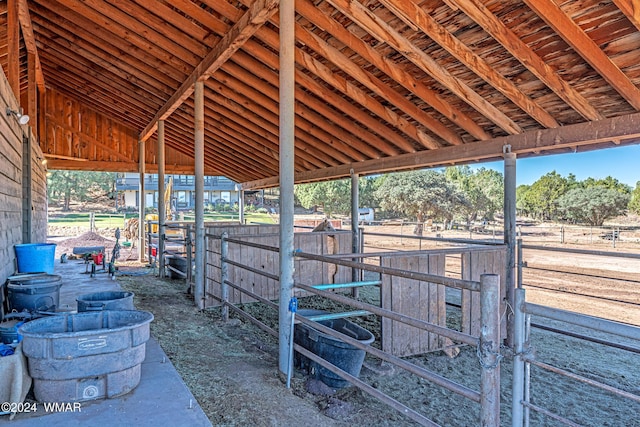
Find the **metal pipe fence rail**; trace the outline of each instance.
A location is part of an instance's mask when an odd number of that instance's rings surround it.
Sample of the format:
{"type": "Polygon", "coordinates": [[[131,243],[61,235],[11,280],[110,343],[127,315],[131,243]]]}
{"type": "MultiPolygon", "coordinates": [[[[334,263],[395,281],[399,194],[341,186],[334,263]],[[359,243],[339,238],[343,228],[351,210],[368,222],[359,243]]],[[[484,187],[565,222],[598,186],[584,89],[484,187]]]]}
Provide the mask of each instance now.
{"type": "Polygon", "coordinates": [[[595,317],[526,302],[526,291],[519,287],[515,292],[515,347],[513,383],[512,418],[512,427],[528,426],[530,419],[529,410],[533,410],[562,423],[571,426],[578,426],[575,422],[565,417],[540,406],[531,403],[531,394],[530,390],[531,380],[531,366],[535,366],[541,369],[608,392],[613,394],[640,403],[640,396],[621,389],[566,370],[538,360],[534,355],[529,330],[531,315],[554,320],[596,331],[603,332],[620,337],[640,341],[640,328],[630,325],[595,317]]]}
{"type": "MultiPolygon", "coordinates": [[[[362,343],[355,339],[300,315],[295,316],[299,323],[307,324],[320,332],[336,338],[372,355],[466,398],[480,404],[479,423],[484,426],[499,426],[500,422],[500,309],[499,275],[482,275],[480,282],[458,279],[373,265],[352,261],[354,254],[343,254],[344,259],[337,255],[329,256],[306,253],[297,251],[295,257],[390,275],[395,275],[439,284],[460,289],[479,291],[481,295],[482,329],[480,336],[474,336],[408,316],[322,289],[324,285],[315,286],[296,282],[295,288],[359,309],[363,313],[371,313],[449,338],[459,343],[476,346],[482,369],[479,392],[457,383],[431,371],[376,348],[362,343]]],[[[220,252],[214,254],[220,257],[220,266],[215,266],[208,262],[207,268],[220,268],[220,297],[208,294],[220,302],[223,319],[227,321],[229,310],[254,323],[261,329],[277,337],[279,333],[229,301],[229,288],[239,291],[277,311],[279,306],[265,298],[228,280],[228,267],[235,266],[277,281],[277,276],[248,265],[242,260],[228,259],[229,244],[244,245],[278,253],[278,248],[271,246],[229,237],[225,233],[221,235],[206,234],[206,239],[220,239],[220,252]]],[[[296,344],[295,350],[341,377],[422,425],[437,426],[434,422],[421,414],[296,344]]],[[[367,283],[357,282],[353,286],[377,286],[378,280],[367,283]]],[[[343,317],[344,313],[336,315],[343,317]]]]}
{"type": "MultiPolygon", "coordinates": [[[[554,253],[584,255],[596,257],[604,257],[618,259],[640,260],[640,254],[636,253],[606,251],[571,248],[563,248],[524,244],[522,239],[517,239],[517,288],[533,288],[558,294],[568,294],[624,305],[632,308],[640,306],[640,302],[633,301],[634,292],[615,297],[595,293],[578,289],[574,290],[542,284],[525,283],[524,276],[526,270],[534,270],[541,273],[560,273],[572,276],[596,279],[601,279],[605,282],[610,281],[626,282],[630,284],[629,291],[636,290],[634,284],[640,282],[640,280],[632,274],[619,271],[607,271],[584,267],[568,266],[542,265],[529,263],[526,259],[525,250],[537,251],[554,253]]],[[[582,283],[577,279],[575,283],[582,283]]]]}
{"type": "Polygon", "coordinates": [[[387,237],[396,238],[400,237],[400,239],[420,240],[420,244],[424,241],[431,241],[439,243],[442,242],[458,244],[473,244],[494,246],[500,245],[504,245],[504,241],[497,241],[494,239],[490,240],[484,239],[469,239],[455,238],[435,237],[412,235],[406,235],[398,236],[397,234],[381,233],[368,231],[364,231],[362,234],[364,243],[366,246],[366,242],[364,239],[367,236],[387,237]]]}
{"type": "Polygon", "coordinates": [[[194,228],[193,224],[180,222],[166,222],[164,225],[165,233],[161,234],[152,230],[159,230],[159,221],[147,221],[147,237],[146,241],[148,257],[150,264],[158,263],[159,273],[159,277],[165,277],[165,271],[168,270],[184,279],[189,285],[192,281],[193,275],[193,255],[195,247],[194,243],[194,228]],[[179,263],[185,265],[185,271],[166,262],[167,259],[171,259],[173,257],[186,259],[184,263],[179,263]],[[180,231],[180,234],[167,232],[167,230],[180,231]],[[179,246],[181,250],[169,249],[170,246],[174,247],[179,246]]]}

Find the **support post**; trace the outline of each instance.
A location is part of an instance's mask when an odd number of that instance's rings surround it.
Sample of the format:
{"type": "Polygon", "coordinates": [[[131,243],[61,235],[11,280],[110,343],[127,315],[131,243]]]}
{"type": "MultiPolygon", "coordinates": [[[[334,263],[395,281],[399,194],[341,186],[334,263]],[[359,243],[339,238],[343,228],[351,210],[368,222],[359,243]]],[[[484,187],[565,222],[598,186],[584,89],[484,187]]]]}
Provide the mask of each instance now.
{"type": "Polygon", "coordinates": [[[280,197],[280,231],[279,254],[280,277],[279,312],[279,370],[282,375],[286,375],[289,365],[289,341],[293,338],[290,327],[292,315],[288,305],[293,293],[294,253],[294,231],[293,222],[294,200],[294,173],[295,87],[295,31],[295,0],[281,0],[279,11],[280,18],[279,75],[279,161],[280,197]]]}
{"type": "Polygon", "coordinates": [[[139,245],[138,244],[139,252],[139,262],[145,262],[145,183],[145,141],[140,140],[139,143],[139,191],[138,195],[139,215],[138,231],[139,245]]]}
{"type": "Polygon", "coordinates": [[[500,362],[501,358],[500,351],[500,276],[495,274],[485,274],[480,277],[481,288],[480,292],[481,304],[481,329],[478,355],[482,369],[481,374],[481,427],[499,427],[500,423],[500,362]]]}
{"type": "Polygon", "coordinates": [[[229,318],[229,308],[227,304],[229,303],[229,287],[226,282],[228,279],[228,266],[227,262],[228,254],[228,240],[227,242],[228,235],[227,231],[222,233],[221,238],[221,260],[220,264],[221,268],[221,279],[220,277],[221,289],[222,308],[221,312],[223,321],[227,322],[229,318]]]}
{"type": "Polygon", "coordinates": [[[185,241],[186,253],[187,265],[186,282],[188,286],[189,292],[191,294],[191,289],[193,278],[193,273],[192,269],[193,263],[193,243],[192,234],[193,236],[192,228],[189,223],[186,227],[186,243],[185,241]]]}
{"type": "Polygon", "coordinates": [[[244,224],[245,223],[244,210],[244,198],[245,194],[243,189],[239,189],[238,194],[238,207],[239,217],[238,219],[240,224],[244,224]]]}
{"type": "Polygon", "coordinates": [[[157,155],[158,177],[158,244],[159,278],[165,278],[165,259],[164,255],[165,247],[165,230],[166,220],[165,197],[165,143],[164,120],[158,120],[157,137],[157,155]]]}
{"type": "MultiPolygon", "coordinates": [[[[352,252],[357,253],[359,249],[358,239],[359,201],[359,175],[355,173],[352,168],[350,175],[351,177],[351,220],[352,242],[352,252]]],[[[355,282],[359,280],[360,270],[352,267],[352,281],[355,282]]],[[[352,296],[357,299],[359,295],[359,289],[355,286],[352,290],[352,296]]],[[[358,261],[355,257],[352,261],[358,261]]]]}
{"type": "Polygon", "coordinates": [[[512,427],[522,427],[524,419],[523,416],[523,409],[525,373],[525,362],[523,356],[525,341],[525,315],[522,307],[525,301],[525,290],[519,287],[515,292],[514,319],[514,349],[515,355],[513,361],[512,394],[512,427]]]}
{"type": "MultiPolygon", "coordinates": [[[[515,277],[516,226],[516,154],[511,152],[510,146],[505,146],[504,161],[504,242],[506,246],[507,255],[506,253],[505,297],[509,307],[513,307],[514,301],[515,277]]],[[[507,328],[506,345],[512,346],[513,326],[513,317],[512,313],[508,313],[506,318],[507,328]]]]}
{"type": "Polygon", "coordinates": [[[205,288],[205,246],[204,223],[204,112],[204,81],[196,81],[195,86],[194,98],[195,104],[194,118],[195,124],[195,148],[194,152],[195,168],[195,257],[196,271],[194,296],[196,305],[200,310],[204,310],[205,300],[204,290],[205,288]]]}

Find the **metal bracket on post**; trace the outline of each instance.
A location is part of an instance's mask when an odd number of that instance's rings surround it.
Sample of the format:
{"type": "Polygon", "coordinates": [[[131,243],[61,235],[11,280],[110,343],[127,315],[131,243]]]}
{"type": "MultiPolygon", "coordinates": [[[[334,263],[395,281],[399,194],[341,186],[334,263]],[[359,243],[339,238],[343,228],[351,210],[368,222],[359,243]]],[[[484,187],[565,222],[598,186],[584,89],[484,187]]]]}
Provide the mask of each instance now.
{"type": "Polygon", "coordinates": [[[502,148],[502,153],[504,154],[508,154],[512,152],[511,149],[511,145],[509,144],[504,144],[502,148]]]}

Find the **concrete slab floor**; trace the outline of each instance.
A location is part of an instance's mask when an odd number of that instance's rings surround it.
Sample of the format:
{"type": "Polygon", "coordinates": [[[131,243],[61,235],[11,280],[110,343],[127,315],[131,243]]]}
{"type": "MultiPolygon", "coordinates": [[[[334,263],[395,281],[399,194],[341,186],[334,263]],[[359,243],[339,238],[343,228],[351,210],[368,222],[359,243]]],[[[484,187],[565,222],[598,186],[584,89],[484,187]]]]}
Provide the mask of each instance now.
{"type": "MultiPolygon", "coordinates": [[[[37,403],[37,412],[18,414],[9,422],[9,416],[0,416],[0,423],[18,427],[59,426],[157,426],[161,425],[180,426],[211,426],[210,422],[157,342],[152,338],[146,343],[146,356],[141,368],[141,379],[139,385],[132,391],[120,397],[80,403],[80,410],[63,412],[57,411],[46,411],[43,403],[37,403]]],[[[90,277],[83,261],[71,260],[62,265],[57,259],[54,273],[62,276],[62,286],[60,290],[60,308],[64,311],[74,311],[76,307],[76,298],[80,295],[97,292],[121,290],[118,283],[110,278],[109,274],[99,269],[95,277],[90,277]]]]}

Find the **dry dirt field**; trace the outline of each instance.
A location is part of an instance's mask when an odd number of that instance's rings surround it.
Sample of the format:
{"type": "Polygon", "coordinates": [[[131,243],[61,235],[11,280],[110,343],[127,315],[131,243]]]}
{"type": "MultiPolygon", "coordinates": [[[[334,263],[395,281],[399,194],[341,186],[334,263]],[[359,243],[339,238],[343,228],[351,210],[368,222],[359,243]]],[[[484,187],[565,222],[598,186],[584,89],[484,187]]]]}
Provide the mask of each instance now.
{"type": "MultiPolygon", "coordinates": [[[[288,424],[330,426],[414,426],[412,421],[353,387],[334,391],[323,388],[300,372],[296,372],[288,391],[277,373],[277,340],[250,324],[235,318],[225,325],[216,309],[199,312],[193,305],[183,280],[157,280],[152,270],[125,260],[129,251],[125,249],[121,254],[118,280],[123,288],[135,292],[136,308],[153,312],[152,333],[172,361],[214,425],[238,425],[274,426],[288,424]]],[[[589,276],[526,269],[525,284],[554,288],[552,292],[531,287],[528,291],[529,299],[534,302],[640,325],[638,281],[639,260],[591,258],[577,255],[525,250],[525,259],[530,266],[584,270],[589,276]],[[609,298],[613,301],[581,296],[568,292],[577,292],[609,298]],[[600,276],[613,275],[627,280],[605,280],[600,276]]],[[[531,342],[537,359],[640,396],[640,355],[628,351],[604,346],[534,328],[531,342]]],[[[640,403],[616,397],[609,393],[532,368],[532,402],[587,426],[640,426],[640,403]]],[[[360,378],[427,416],[440,425],[456,427],[478,425],[478,405],[436,387],[426,381],[397,369],[379,370],[377,360],[367,357],[360,378]]],[[[460,355],[453,359],[439,352],[411,358],[413,362],[477,390],[479,385],[480,369],[475,349],[463,347],[460,355]]],[[[510,405],[511,357],[505,349],[502,365],[502,402],[501,425],[510,425],[510,405]]],[[[379,237],[373,243],[375,251],[393,248],[405,250],[415,249],[415,240],[379,237]]],[[[246,309],[269,324],[275,324],[277,314],[257,303],[246,309]]],[[[94,245],[101,236],[83,236],[93,238],[85,245],[81,239],[58,241],[59,251],[69,247],[94,245]]],[[[555,426],[561,424],[549,418],[532,413],[531,426],[555,426]]],[[[375,315],[360,321],[379,338],[375,315]]],[[[318,301],[310,300],[300,302],[300,307],[317,307],[318,301]]],[[[363,292],[361,298],[375,300],[375,293],[363,292]]],[[[396,227],[374,230],[386,233],[398,232],[396,227]]],[[[468,232],[458,232],[452,237],[469,238],[468,232]]],[[[614,251],[606,242],[598,250],[614,251]]],[[[619,244],[615,251],[634,251],[619,244]]],[[[621,342],[640,348],[640,343],[621,342]]],[[[562,326],[550,321],[549,326],[562,326]]],[[[109,249],[109,241],[102,242],[109,249]]]]}

